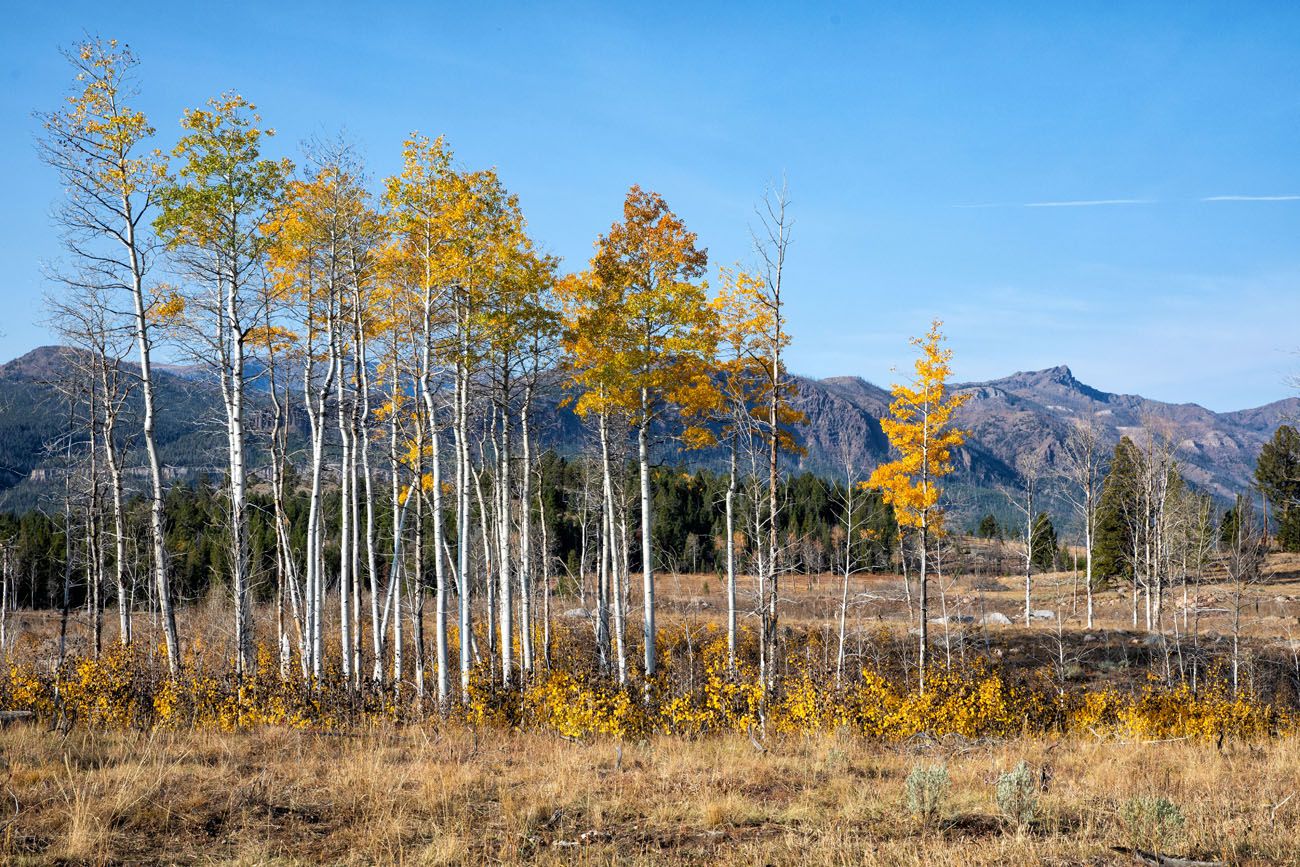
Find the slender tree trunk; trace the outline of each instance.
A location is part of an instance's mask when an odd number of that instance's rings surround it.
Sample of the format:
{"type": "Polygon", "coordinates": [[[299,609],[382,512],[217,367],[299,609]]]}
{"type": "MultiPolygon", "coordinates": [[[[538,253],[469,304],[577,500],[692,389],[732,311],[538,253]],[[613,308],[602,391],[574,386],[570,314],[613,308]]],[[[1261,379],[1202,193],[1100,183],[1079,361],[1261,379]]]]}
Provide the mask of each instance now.
{"type": "MultiPolygon", "coordinates": [[[[542,584],[543,627],[542,646],[543,665],[548,671],[550,667],[551,624],[550,551],[543,479],[539,468],[539,484],[538,503],[541,550],[542,584]]],[[[581,577],[582,565],[580,565],[579,572],[581,577]]],[[[0,641],[0,649],[4,643],[0,641]]]]}
{"type": "Polygon", "coordinates": [[[351,460],[351,426],[348,420],[346,387],[347,369],[343,349],[345,338],[339,333],[331,343],[331,348],[339,373],[335,382],[336,420],[340,441],[339,476],[340,480],[339,507],[340,524],[338,569],[339,588],[340,658],[344,682],[350,682],[352,678],[351,663],[351,624],[350,601],[352,556],[351,551],[351,511],[352,481],[350,472],[351,460]]]}
{"type": "Polygon", "coordinates": [[[638,455],[640,474],[641,539],[642,555],[643,601],[643,628],[645,675],[645,694],[649,697],[657,663],[655,615],[655,594],[653,560],[654,553],[652,540],[653,514],[650,486],[648,427],[649,422],[646,417],[648,398],[646,390],[642,388],[642,420],[638,427],[638,455]]]}
{"type": "MultiPolygon", "coordinates": [[[[411,595],[410,606],[412,621],[412,638],[414,657],[413,670],[417,702],[422,708],[425,691],[424,628],[423,610],[424,606],[424,515],[425,497],[420,492],[416,497],[416,506],[414,536],[413,577],[411,583],[411,595]]],[[[417,480],[422,472],[422,467],[417,467],[417,480]]]]}
{"type": "Polygon", "coordinates": [[[511,686],[513,675],[513,592],[510,567],[511,560],[510,539],[511,517],[511,464],[510,457],[511,439],[510,402],[507,378],[503,391],[503,398],[500,418],[497,487],[497,513],[498,621],[500,633],[501,672],[502,684],[507,687],[511,686]]]}
{"type": "Polygon", "coordinates": [[[103,556],[100,525],[99,479],[97,437],[97,412],[95,406],[95,388],[92,384],[89,389],[91,396],[89,422],[89,496],[87,501],[86,568],[88,587],[88,604],[90,608],[92,631],[92,652],[95,659],[102,653],[102,635],[101,596],[103,581],[103,556]]]}
{"type": "Polygon", "coordinates": [[[919,633],[918,678],[919,692],[924,693],[926,686],[926,670],[928,663],[928,575],[927,566],[929,534],[928,518],[923,515],[920,528],[921,542],[919,569],[919,633]]]}
{"type": "Polygon", "coordinates": [[[122,475],[121,459],[117,446],[116,435],[117,410],[113,405],[110,395],[110,381],[107,363],[101,363],[101,385],[106,401],[101,434],[110,483],[113,515],[114,567],[114,581],[116,589],[119,624],[119,644],[128,645],[132,642],[130,601],[127,589],[126,568],[126,531],[124,501],[124,485],[122,475]]]}
{"type": "Polygon", "coordinates": [[[520,640],[522,669],[525,679],[532,674],[534,666],[532,596],[531,505],[532,459],[529,424],[530,405],[532,398],[532,382],[526,385],[520,413],[522,446],[522,458],[519,533],[519,544],[520,640]]]}
{"type": "MultiPolygon", "coordinates": [[[[611,653],[610,630],[611,602],[616,613],[622,613],[616,590],[617,578],[616,554],[614,541],[613,492],[608,439],[608,419],[603,411],[598,418],[601,453],[602,489],[600,531],[600,549],[599,586],[597,596],[597,643],[604,667],[608,670],[611,653]]],[[[620,647],[617,669],[619,685],[625,683],[625,669],[620,647]]]]}
{"type": "MultiPolygon", "coordinates": [[[[323,509],[322,498],[326,416],[326,403],[335,378],[338,374],[335,360],[331,357],[324,380],[315,388],[312,381],[315,366],[311,354],[314,329],[308,340],[308,357],[304,371],[304,393],[311,438],[311,477],[306,538],[306,597],[307,647],[310,660],[310,675],[317,680],[321,678],[323,661],[322,620],[324,587],[323,564],[323,509]]],[[[329,308],[326,339],[333,342],[334,302],[332,297],[326,301],[329,308]]],[[[377,661],[376,679],[380,678],[377,661]]]]}
{"type": "Polygon", "coordinates": [[[468,705],[470,699],[470,681],[473,662],[472,652],[473,640],[471,609],[472,582],[469,573],[470,537],[469,523],[470,503],[470,470],[468,428],[468,390],[469,386],[468,365],[468,314],[458,308],[459,353],[456,371],[456,395],[455,442],[457,453],[457,573],[460,590],[459,599],[459,623],[461,702],[468,705]]]}
{"type": "MultiPolygon", "coordinates": [[[[836,684],[841,686],[845,659],[845,647],[849,586],[853,563],[854,505],[854,486],[853,474],[850,468],[846,481],[846,499],[845,542],[843,568],[843,580],[839,615],[836,672],[836,684]]],[[[846,464],[852,465],[847,459],[846,464]]]]}
{"type": "Polygon", "coordinates": [[[140,373],[143,413],[142,435],[145,443],[150,475],[150,525],[155,591],[167,652],[169,674],[174,680],[179,674],[180,651],[169,579],[169,565],[165,546],[164,489],[156,438],[155,394],[152,370],[152,341],[145,297],[144,276],[136,241],[130,196],[123,198],[123,211],[126,217],[125,243],[131,264],[131,288],[134,311],[134,327],[140,373]]]}
{"type": "Polygon", "coordinates": [[[1086,549],[1085,558],[1086,562],[1085,571],[1086,597],[1086,627],[1089,631],[1094,628],[1093,560],[1093,525],[1091,495],[1089,491],[1087,505],[1088,513],[1085,517],[1085,541],[1086,549]]]}
{"type": "Polygon", "coordinates": [[[725,499],[725,530],[726,534],[725,547],[726,557],[728,666],[733,672],[736,667],[737,635],[737,619],[734,503],[737,484],[737,464],[736,445],[734,435],[731,441],[729,467],[728,486],[725,499]]]}
{"type": "Polygon", "coordinates": [[[252,666],[251,616],[251,596],[249,584],[248,528],[246,505],[246,472],[244,414],[244,389],[245,337],[240,316],[239,283],[233,273],[225,277],[223,345],[224,362],[223,381],[226,402],[230,468],[231,568],[235,605],[236,675],[242,677],[248,673],[252,666]]]}

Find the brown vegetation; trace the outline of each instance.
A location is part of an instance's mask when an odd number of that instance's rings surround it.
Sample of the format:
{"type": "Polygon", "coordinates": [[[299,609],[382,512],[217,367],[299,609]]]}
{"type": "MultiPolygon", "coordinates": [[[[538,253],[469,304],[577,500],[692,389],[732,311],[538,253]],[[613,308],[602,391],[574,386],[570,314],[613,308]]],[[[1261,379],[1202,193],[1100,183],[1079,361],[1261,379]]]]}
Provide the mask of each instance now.
{"type": "Polygon", "coordinates": [[[1122,864],[1109,847],[1141,844],[1123,811],[1130,799],[1156,795],[1170,799],[1186,819],[1168,841],[1169,852],[1238,864],[1282,864],[1300,860],[1300,809],[1294,798],[1300,744],[1295,739],[1224,747],[1186,742],[1143,744],[1104,740],[912,741],[890,747],[847,736],[773,738],[760,753],[743,735],[704,739],[666,738],[624,744],[602,739],[573,742],[538,733],[376,728],[344,737],[293,731],[110,733],[77,730],[67,737],[27,725],[0,732],[5,784],[3,856],[6,863],[472,864],[497,863],[588,864],[1122,864]],[[920,762],[945,761],[954,785],[937,821],[927,826],[908,815],[903,778],[920,762]],[[1023,758],[1041,783],[1039,817],[1020,829],[999,817],[993,782],[1023,758]]]}

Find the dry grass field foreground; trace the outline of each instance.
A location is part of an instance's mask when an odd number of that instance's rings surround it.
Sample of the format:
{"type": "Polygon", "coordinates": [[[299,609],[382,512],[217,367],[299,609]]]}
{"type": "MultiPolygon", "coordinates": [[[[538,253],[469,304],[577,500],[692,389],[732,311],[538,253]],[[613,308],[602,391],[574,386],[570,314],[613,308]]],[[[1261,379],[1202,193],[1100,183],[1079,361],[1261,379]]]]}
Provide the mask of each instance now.
{"type": "MultiPolygon", "coordinates": [[[[738,865],[1131,864],[1133,848],[1200,862],[1244,865],[1300,864],[1300,737],[1176,737],[1078,725],[1066,736],[867,738],[844,729],[752,738],[741,732],[566,738],[553,729],[420,723],[403,726],[380,722],[328,731],[255,725],[232,731],[169,725],[143,731],[41,719],[0,728],[0,864],[734,864],[738,865]],[[1020,816],[998,797],[999,779],[1023,763],[1020,816]],[[908,784],[928,776],[921,805],[908,784]]],[[[1076,575],[1036,575],[1034,604],[1060,613],[1034,627],[986,625],[981,614],[996,611],[1014,617],[1023,600],[1016,578],[962,575],[945,588],[953,633],[969,651],[1022,671],[1051,665],[1059,647],[1070,648],[1073,685],[1135,692],[1160,665],[1144,632],[1132,629],[1130,601],[1121,589],[1100,594],[1096,631],[1081,630],[1076,575]]],[[[1249,588],[1242,628],[1252,647],[1289,670],[1300,629],[1300,556],[1273,555],[1265,581],[1249,588]]],[[[852,666],[881,651],[870,636],[883,626],[894,634],[905,664],[909,623],[898,577],[863,575],[850,582],[852,666]]],[[[802,632],[833,631],[842,586],[836,576],[790,576],[783,585],[783,622],[802,632]]],[[[691,630],[718,623],[723,601],[716,576],[669,576],[660,582],[666,625],[691,630]]],[[[1215,581],[1191,589],[1194,634],[1222,654],[1231,587],[1215,581]]],[[[18,659],[48,660],[58,631],[55,612],[17,612],[9,624],[18,659]]],[[[216,653],[227,644],[224,607],[207,603],[182,611],[185,630],[216,653]]],[[[85,652],[84,612],[73,612],[69,652],[85,652]]],[[[577,600],[558,599],[557,620],[581,632],[582,624],[563,615],[577,600]]],[[[1167,616],[1181,618],[1181,589],[1169,594],[1167,616]]],[[[936,626],[931,633],[940,649],[949,626],[936,626]]]]}
{"type": "Polygon", "coordinates": [[[601,739],[573,742],[543,733],[383,727],[337,737],[286,729],[138,733],[77,730],[66,736],[29,724],[1,730],[0,857],[5,864],[697,864],[792,865],[1035,864],[1092,865],[1133,863],[1112,847],[1132,847],[1190,858],[1242,865],[1300,863],[1300,740],[1286,739],[1250,744],[1140,743],[1112,740],[914,741],[890,746],[839,735],[768,740],[762,750],[742,735],[693,739],[662,737],[627,745],[601,739]],[[945,768],[951,788],[938,787],[932,818],[918,819],[906,793],[909,772],[938,765],[945,768]],[[1032,819],[1007,818],[997,799],[997,778],[1027,761],[1032,819]]]}

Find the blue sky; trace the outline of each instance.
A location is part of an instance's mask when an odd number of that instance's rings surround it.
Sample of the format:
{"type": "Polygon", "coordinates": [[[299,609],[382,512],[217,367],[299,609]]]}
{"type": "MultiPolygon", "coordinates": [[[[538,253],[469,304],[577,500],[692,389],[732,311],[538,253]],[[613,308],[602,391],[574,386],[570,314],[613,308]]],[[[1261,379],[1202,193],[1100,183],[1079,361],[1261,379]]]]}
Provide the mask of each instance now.
{"type": "Polygon", "coordinates": [[[909,357],[906,340],[938,316],[946,321],[960,379],[982,379],[1064,363],[1092,386],[1225,410],[1255,405],[1295,393],[1288,383],[1300,363],[1300,4],[865,4],[842,8],[811,3],[471,4],[116,3],[11,3],[0,41],[0,159],[6,179],[0,218],[0,257],[8,266],[0,288],[0,360],[51,339],[40,325],[41,261],[59,253],[47,218],[59,186],[34,155],[32,110],[54,108],[70,83],[59,50],[87,31],[129,42],[143,60],[143,106],[169,145],[182,109],[232,87],[256,102],[290,157],[305,138],[345,131],[363,149],[376,180],[396,169],[402,137],[413,130],[445,135],[466,167],[496,166],[525,209],[533,235],[572,268],[580,268],[633,182],[659,191],[699,234],[715,265],[747,260],[754,204],[768,181],[787,175],[797,221],[789,271],[792,369],[814,376],[856,374],[885,385],[909,357]]]}

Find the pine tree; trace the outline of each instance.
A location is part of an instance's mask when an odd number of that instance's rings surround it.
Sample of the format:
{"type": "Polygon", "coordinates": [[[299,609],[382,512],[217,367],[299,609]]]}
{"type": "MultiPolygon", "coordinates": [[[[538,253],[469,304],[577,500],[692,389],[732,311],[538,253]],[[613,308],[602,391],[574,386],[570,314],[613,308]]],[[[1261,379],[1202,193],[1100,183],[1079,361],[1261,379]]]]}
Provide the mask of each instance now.
{"type": "Polygon", "coordinates": [[[1280,425],[1272,439],[1264,445],[1258,459],[1255,474],[1256,482],[1272,507],[1277,524],[1277,542],[1284,551],[1300,551],[1300,432],[1290,425],[1280,425]]]}
{"type": "Polygon", "coordinates": [[[1131,577],[1130,553],[1132,549],[1132,538],[1130,525],[1127,519],[1132,493],[1139,480],[1140,455],[1136,446],[1127,436],[1117,444],[1103,487],[1097,513],[1095,538],[1093,543],[1094,575],[1100,580],[1131,577]]]}
{"type": "Polygon", "coordinates": [[[1053,524],[1048,514],[1041,511],[1036,517],[1033,526],[1031,553],[1031,563],[1037,568],[1044,571],[1052,571],[1055,567],[1055,563],[1059,545],[1057,534],[1053,524]]]}

